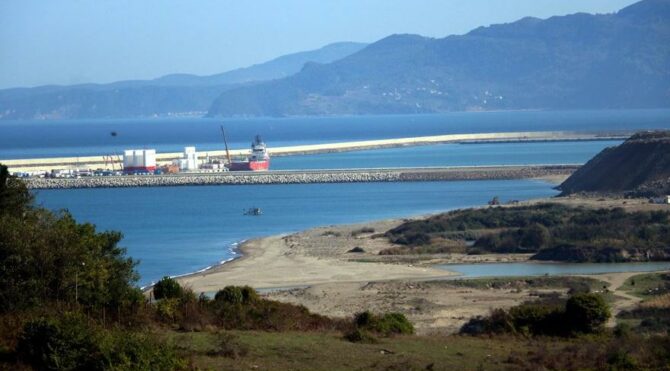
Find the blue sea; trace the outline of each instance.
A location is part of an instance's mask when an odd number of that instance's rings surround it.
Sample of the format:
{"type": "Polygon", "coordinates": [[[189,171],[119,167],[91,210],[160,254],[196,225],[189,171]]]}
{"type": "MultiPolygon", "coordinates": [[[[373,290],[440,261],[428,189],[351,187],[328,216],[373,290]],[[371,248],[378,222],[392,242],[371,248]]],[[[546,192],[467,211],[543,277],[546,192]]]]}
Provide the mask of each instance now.
{"type": "Polygon", "coordinates": [[[398,115],[318,118],[218,119],[193,118],[189,119],[101,120],[0,121],[0,159],[46,157],[81,156],[120,153],[127,148],[156,148],[159,152],[182,151],[184,146],[195,146],[200,150],[219,150],[224,147],[219,126],[224,125],[232,148],[248,148],[255,134],[261,134],[269,146],[275,146],[410,137],[447,134],[516,131],[597,131],[640,130],[670,128],[670,110],[613,110],[607,111],[474,112],[425,115],[398,115]]]}
{"type": "MultiPolygon", "coordinates": [[[[141,285],[149,284],[163,276],[190,273],[235,257],[235,243],[254,237],[297,231],[316,226],[362,222],[370,220],[418,215],[483,204],[496,195],[504,201],[512,199],[521,200],[556,195],[552,185],[539,180],[500,181],[232,186],[66,190],[44,190],[37,193],[38,202],[51,209],[68,209],[79,220],[94,223],[101,229],[120,230],[126,235],[122,243],[130,256],[140,261],[141,285]],[[257,217],[244,216],[242,211],[253,206],[263,208],[264,215],[257,217]]],[[[670,110],[519,112],[463,113],[435,115],[229,120],[224,122],[232,147],[245,148],[254,134],[262,134],[270,146],[333,142],[475,132],[572,130],[579,131],[670,129],[670,110]]],[[[130,147],[156,148],[160,151],[180,151],[184,145],[195,145],[202,150],[221,149],[220,120],[202,119],[176,119],[172,120],[111,120],[87,121],[0,122],[0,158],[20,158],[50,156],[80,156],[117,152],[130,147]]],[[[616,145],[620,141],[587,141],[581,142],[504,143],[490,144],[451,144],[315,155],[273,158],[273,169],[293,169],[530,164],[552,164],[583,163],[605,147],[616,145]]]]}

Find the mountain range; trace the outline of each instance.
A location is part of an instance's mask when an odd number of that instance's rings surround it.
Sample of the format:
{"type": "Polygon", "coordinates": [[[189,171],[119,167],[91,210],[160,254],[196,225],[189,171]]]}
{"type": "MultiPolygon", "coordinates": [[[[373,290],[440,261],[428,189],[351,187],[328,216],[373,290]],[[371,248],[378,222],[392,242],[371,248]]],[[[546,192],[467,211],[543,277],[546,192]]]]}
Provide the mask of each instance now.
{"type": "Polygon", "coordinates": [[[113,118],[189,115],[219,117],[393,114],[504,110],[670,108],[670,0],[643,0],[612,14],[575,14],[541,19],[528,17],[511,23],[478,28],[466,34],[435,39],[411,34],[392,35],[371,44],[349,43],[332,44],[318,50],[284,56],[262,64],[209,76],[174,74],[152,80],[68,86],[52,86],[0,90],[0,119],[99,118],[113,118]]]}
{"type": "Polygon", "coordinates": [[[545,19],[525,18],[513,23],[478,28],[464,35],[435,39],[414,35],[392,35],[340,60],[327,64],[307,63],[299,73],[283,79],[232,89],[222,93],[214,102],[209,111],[209,116],[266,116],[356,114],[421,113],[453,111],[534,109],[598,109],[670,107],[670,0],[644,0],[612,14],[594,15],[582,13],[545,19]]]}
{"type": "Polygon", "coordinates": [[[144,117],[186,115],[203,115],[211,105],[213,100],[224,91],[239,86],[252,85],[261,81],[278,79],[295,74],[308,62],[327,63],[340,59],[365,47],[364,43],[342,42],[328,45],[320,49],[285,55],[267,62],[218,74],[207,76],[199,76],[187,74],[173,74],[150,80],[123,81],[107,84],[84,84],[69,86],[46,86],[31,88],[17,88],[0,90],[0,119],[56,119],[144,117]]]}

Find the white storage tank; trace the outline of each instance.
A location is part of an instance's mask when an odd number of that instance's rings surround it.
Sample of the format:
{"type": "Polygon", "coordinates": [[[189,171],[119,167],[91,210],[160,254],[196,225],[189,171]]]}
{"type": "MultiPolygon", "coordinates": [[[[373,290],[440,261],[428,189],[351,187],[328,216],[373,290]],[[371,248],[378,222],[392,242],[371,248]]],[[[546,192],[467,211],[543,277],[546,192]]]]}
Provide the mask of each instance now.
{"type": "Polygon", "coordinates": [[[132,150],[125,150],[124,152],[123,161],[123,165],[125,169],[134,167],[134,151],[132,150]]]}
{"type": "Polygon", "coordinates": [[[135,150],[134,152],[134,156],[133,167],[138,168],[139,168],[143,167],[144,161],[144,151],[142,150],[135,150]]]}
{"type": "Polygon", "coordinates": [[[185,169],[183,170],[197,170],[198,168],[198,164],[197,155],[195,147],[185,147],[184,150],[185,169]]]}
{"type": "Polygon", "coordinates": [[[155,168],[156,166],[156,151],[153,149],[147,149],[149,150],[144,150],[143,157],[143,166],[146,168],[155,168]]]}

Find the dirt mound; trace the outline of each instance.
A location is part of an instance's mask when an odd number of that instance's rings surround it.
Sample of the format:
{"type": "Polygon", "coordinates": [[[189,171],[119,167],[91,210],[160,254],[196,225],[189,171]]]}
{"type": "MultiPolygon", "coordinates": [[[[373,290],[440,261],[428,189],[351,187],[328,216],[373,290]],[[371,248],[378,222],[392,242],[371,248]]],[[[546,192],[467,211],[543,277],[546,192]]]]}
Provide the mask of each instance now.
{"type": "Polygon", "coordinates": [[[654,131],[652,132],[643,132],[635,134],[619,146],[607,148],[597,155],[577,171],[558,187],[565,195],[582,192],[591,193],[609,193],[630,194],[638,196],[657,196],[670,194],[670,131],[654,131]]]}

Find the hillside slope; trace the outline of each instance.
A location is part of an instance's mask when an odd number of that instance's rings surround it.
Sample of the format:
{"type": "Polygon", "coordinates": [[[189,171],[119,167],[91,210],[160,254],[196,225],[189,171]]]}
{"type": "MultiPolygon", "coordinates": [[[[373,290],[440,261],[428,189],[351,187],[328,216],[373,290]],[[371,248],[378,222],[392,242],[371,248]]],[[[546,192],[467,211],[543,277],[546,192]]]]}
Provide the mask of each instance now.
{"type": "Polygon", "coordinates": [[[605,149],[577,171],[559,186],[564,195],[578,192],[629,193],[646,196],[656,196],[670,194],[670,130],[661,132],[648,132],[636,134],[619,146],[605,149]]]}
{"type": "Polygon", "coordinates": [[[328,63],[340,59],[361,49],[367,44],[344,42],[327,45],[320,49],[286,55],[264,63],[219,74],[208,76],[200,76],[185,74],[174,74],[151,80],[122,81],[109,84],[85,84],[70,86],[47,86],[32,88],[20,88],[0,90],[0,119],[67,119],[90,118],[117,118],[163,116],[186,114],[191,115],[202,115],[210,106],[213,100],[222,92],[237,86],[267,80],[282,78],[299,72],[305,63],[310,62],[328,63]]]}
{"type": "Polygon", "coordinates": [[[329,64],[308,63],[299,74],[283,79],[226,91],[213,103],[209,116],[269,116],[302,115],[405,113],[424,113],[463,110],[616,108],[670,107],[670,0],[645,0],[613,14],[601,15],[577,14],[546,19],[526,18],[513,23],[479,28],[465,35],[434,39],[413,35],[394,35],[381,40],[348,57],[329,64]]]}

